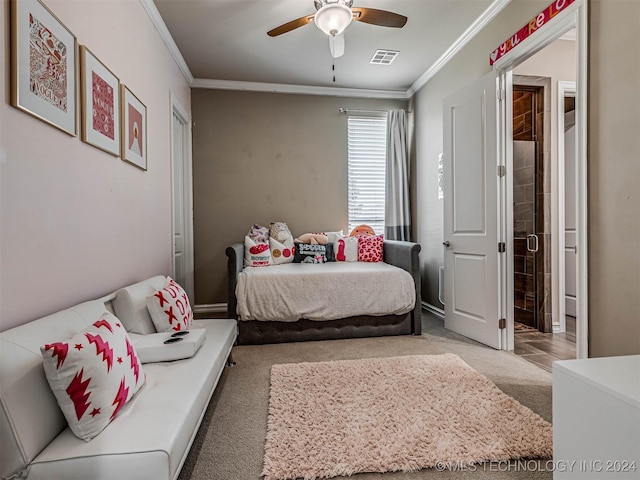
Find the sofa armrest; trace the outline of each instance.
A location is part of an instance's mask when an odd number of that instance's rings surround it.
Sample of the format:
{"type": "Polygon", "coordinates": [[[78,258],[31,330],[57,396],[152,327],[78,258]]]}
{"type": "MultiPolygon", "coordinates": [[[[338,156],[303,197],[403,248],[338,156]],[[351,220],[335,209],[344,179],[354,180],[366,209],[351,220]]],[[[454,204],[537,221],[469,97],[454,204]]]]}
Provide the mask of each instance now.
{"type": "Polygon", "coordinates": [[[417,335],[421,334],[421,280],[419,256],[421,245],[416,243],[403,241],[385,240],[383,254],[384,262],[398,267],[410,273],[414,280],[416,299],[415,307],[412,313],[413,327],[413,333],[417,335]]]}
{"type": "Polygon", "coordinates": [[[228,257],[228,292],[227,313],[230,319],[231,318],[237,319],[237,300],[235,292],[237,283],[238,274],[243,270],[244,260],[244,243],[236,243],[226,248],[226,254],[228,257]]]}

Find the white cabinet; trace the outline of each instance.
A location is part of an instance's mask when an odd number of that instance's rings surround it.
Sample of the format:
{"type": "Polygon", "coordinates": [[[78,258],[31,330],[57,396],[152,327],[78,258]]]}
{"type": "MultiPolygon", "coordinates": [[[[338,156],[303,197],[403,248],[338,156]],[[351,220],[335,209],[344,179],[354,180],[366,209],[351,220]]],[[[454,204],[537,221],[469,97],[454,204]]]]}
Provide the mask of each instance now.
{"type": "Polygon", "coordinates": [[[554,479],[640,479],[640,355],[559,361],[553,363],[553,421],[554,479]]]}

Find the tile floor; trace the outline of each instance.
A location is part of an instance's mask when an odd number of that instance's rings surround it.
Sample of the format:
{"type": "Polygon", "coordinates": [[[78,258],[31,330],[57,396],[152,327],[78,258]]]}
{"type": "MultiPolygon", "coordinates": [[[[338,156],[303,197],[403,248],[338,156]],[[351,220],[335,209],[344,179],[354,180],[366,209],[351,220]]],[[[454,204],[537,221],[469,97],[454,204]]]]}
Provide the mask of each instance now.
{"type": "Polygon", "coordinates": [[[575,330],[575,317],[566,316],[567,331],[563,333],[543,333],[536,330],[527,328],[519,329],[516,328],[514,338],[514,353],[526,360],[548,371],[552,372],[552,362],[559,360],[576,359],[575,330]]]}

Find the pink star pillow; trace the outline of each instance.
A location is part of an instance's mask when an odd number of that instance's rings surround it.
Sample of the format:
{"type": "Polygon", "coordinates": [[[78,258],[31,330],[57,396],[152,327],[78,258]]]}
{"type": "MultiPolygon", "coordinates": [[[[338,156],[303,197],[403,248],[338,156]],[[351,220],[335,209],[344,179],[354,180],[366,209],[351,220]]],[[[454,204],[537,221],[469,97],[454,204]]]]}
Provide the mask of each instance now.
{"type": "Polygon", "coordinates": [[[157,332],[189,330],[193,319],[193,314],[188,297],[183,288],[170,277],[167,277],[167,282],[164,287],[153,294],[147,297],[147,307],[157,332]]]}
{"type": "Polygon", "coordinates": [[[116,416],[123,407],[143,385],[146,378],[139,360],[127,334],[121,323],[114,315],[105,312],[97,321],[72,337],[64,341],[51,343],[41,347],[45,375],[72,432],[81,439],[88,441],[98,435],[116,416]]]}

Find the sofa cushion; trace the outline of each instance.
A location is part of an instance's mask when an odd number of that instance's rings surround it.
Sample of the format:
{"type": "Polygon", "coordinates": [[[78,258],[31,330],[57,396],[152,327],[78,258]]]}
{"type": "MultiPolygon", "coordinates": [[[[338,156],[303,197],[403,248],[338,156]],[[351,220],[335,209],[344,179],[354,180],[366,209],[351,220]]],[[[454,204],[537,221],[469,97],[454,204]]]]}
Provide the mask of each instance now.
{"type": "Polygon", "coordinates": [[[147,297],[159,289],[163,288],[167,280],[165,276],[155,276],[147,280],[120,289],[116,292],[112,303],[115,315],[123,324],[129,333],[144,334],[157,333],[147,307],[147,297]]]}
{"type": "Polygon", "coordinates": [[[193,314],[188,297],[184,289],[169,276],[164,286],[147,297],[147,306],[156,331],[159,332],[189,330],[193,319],[193,314]]]}
{"type": "Polygon", "coordinates": [[[175,479],[184,461],[215,387],[221,374],[237,334],[237,322],[230,319],[194,320],[193,327],[206,329],[206,338],[201,348],[189,359],[144,365],[147,378],[144,388],[123,408],[118,416],[96,437],[90,442],[82,442],[67,429],[55,438],[33,461],[29,468],[29,478],[56,479],[68,479],[73,471],[73,478],[90,478],[94,480],[131,479],[175,479]]]}
{"type": "Polygon", "coordinates": [[[145,377],[141,364],[126,332],[120,321],[110,313],[104,313],[91,325],[67,339],[47,344],[41,347],[44,368],[47,379],[71,430],[79,438],[88,441],[100,433],[116,416],[122,407],[128,402],[144,383],[145,377]]]}
{"type": "MultiPolygon", "coordinates": [[[[105,310],[105,303],[109,299],[105,297],[86,302],[0,333],[0,478],[8,477],[22,470],[57,436],[67,427],[67,422],[45,377],[40,346],[68,338],[89,325],[105,310]]],[[[75,437],[79,443],[85,443],[75,437]]]]}

